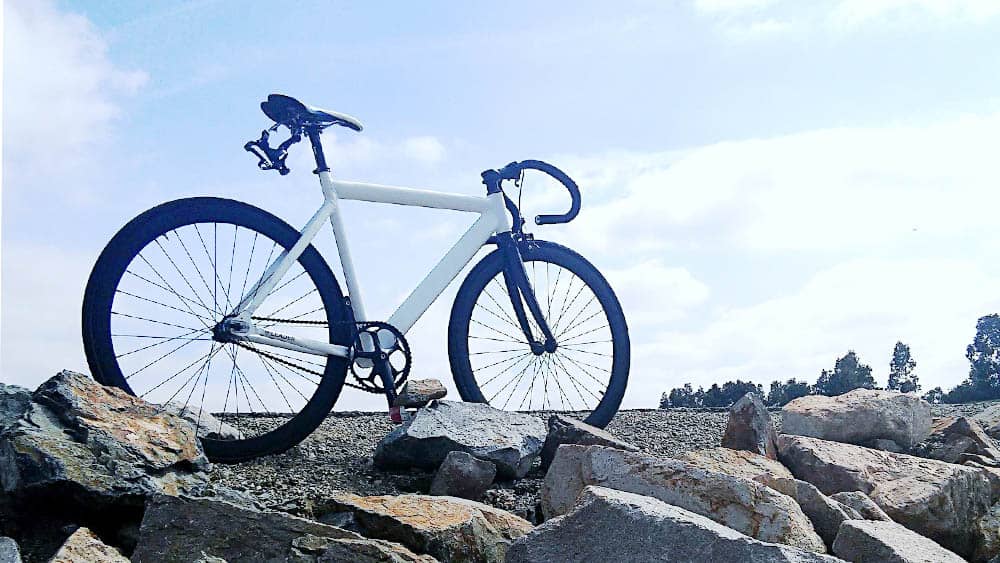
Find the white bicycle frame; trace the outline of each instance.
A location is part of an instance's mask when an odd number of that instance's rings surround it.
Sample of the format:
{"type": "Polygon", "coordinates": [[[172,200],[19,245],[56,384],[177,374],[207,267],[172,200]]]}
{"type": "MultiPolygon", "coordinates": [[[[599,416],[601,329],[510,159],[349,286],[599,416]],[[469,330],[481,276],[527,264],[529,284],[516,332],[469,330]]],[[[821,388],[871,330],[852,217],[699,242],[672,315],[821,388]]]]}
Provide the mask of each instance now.
{"type": "MultiPolygon", "coordinates": [[[[502,192],[481,197],[375,184],[333,180],[331,172],[325,170],[318,173],[324,197],[324,203],[303,228],[297,242],[274,260],[261,277],[247,292],[236,309],[241,312],[235,318],[249,328],[239,331],[239,336],[254,343],[323,356],[330,355],[350,358],[350,347],[282,334],[255,326],[251,318],[253,314],[317,235],[324,222],[329,220],[332,227],[355,319],[359,322],[371,320],[367,317],[338,203],[340,199],[423,207],[476,213],[480,216],[410,294],[390,317],[387,322],[404,334],[409,330],[493,235],[511,230],[512,224],[506,209],[502,192]]],[[[392,342],[383,342],[382,332],[379,337],[382,347],[391,347],[392,342]]]]}

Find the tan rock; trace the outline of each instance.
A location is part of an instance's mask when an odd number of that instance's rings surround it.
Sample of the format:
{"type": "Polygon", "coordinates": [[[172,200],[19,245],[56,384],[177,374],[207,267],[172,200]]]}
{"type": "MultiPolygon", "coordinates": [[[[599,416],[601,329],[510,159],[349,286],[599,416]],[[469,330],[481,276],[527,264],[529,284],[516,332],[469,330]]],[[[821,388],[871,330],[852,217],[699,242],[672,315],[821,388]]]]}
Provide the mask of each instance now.
{"type": "Polygon", "coordinates": [[[547,518],[563,515],[573,508],[581,491],[589,484],[653,497],[667,503],[701,515],[761,541],[780,543],[819,553],[827,550],[808,519],[793,499],[759,483],[743,478],[703,469],[680,460],[655,458],[647,455],[599,446],[564,445],[560,447],[546,477],[542,490],[542,509],[547,518]]]}
{"type": "Polygon", "coordinates": [[[834,397],[813,395],[797,398],[782,408],[782,429],[785,434],[800,435],[853,444],[867,444],[877,439],[892,440],[904,448],[909,448],[922,441],[929,435],[931,422],[930,405],[915,395],[881,390],[857,389],[834,397]]]}
{"type": "Polygon", "coordinates": [[[977,540],[976,522],[985,514],[990,505],[990,483],[977,469],[907,455],[880,451],[852,445],[798,436],[781,435],[778,442],[780,459],[796,477],[811,483],[828,495],[844,491],[863,491],[895,521],[962,555],[969,555],[971,547],[977,540]]]}
{"type": "Polygon", "coordinates": [[[364,497],[348,494],[331,498],[321,510],[326,511],[351,511],[365,536],[398,542],[418,553],[429,554],[443,561],[459,562],[486,561],[503,561],[510,542],[533,529],[529,522],[503,510],[465,499],[419,495],[381,496],[364,497]]]}
{"type": "Polygon", "coordinates": [[[415,380],[411,379],[406,381],[396,398],[394,406],[409,408],[418,408],[427,405],[430,401],[446,397],[447,391],[443,384],[438,379],[433,379],[415,380]]]}
{"type": "Polygon", "coordinates": [[[755,480],[764,475],[770,475],[775,477],[793,479],[792,473],[778,461],[749,451],[731,449],[723,447],[690,451],[682,454],[678,459],[699,468],[747,479],[755,480]]]}
{"type": "Polygon", "coordinates": [[[95,535],[89,529],[81,527],[76,530],[63,544],[50,561],[50,563],[129,563],[129,559],[125,557],[115,548],[105,544],[95,535]]]}

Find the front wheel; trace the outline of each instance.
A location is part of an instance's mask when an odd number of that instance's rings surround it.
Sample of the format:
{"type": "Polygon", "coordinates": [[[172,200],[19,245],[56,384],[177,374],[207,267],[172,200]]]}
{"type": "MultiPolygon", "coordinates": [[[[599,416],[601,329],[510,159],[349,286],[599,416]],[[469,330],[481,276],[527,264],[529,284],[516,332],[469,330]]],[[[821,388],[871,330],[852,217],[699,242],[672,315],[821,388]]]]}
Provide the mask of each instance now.
{"type": "MultiPolygon", "coordinates": [[[[627,325],[620,304],[611,287],[597,269],[581,256],[568,248],[546,241],[530,241],[520,248],[527,276],[545,318],[557,341],[557,349],[551,353],[531,348],[520,328],[504,283],[503,254],[498,250],[487,256],[472,269],[460,288],[452,309],[449,326],[449,354],[452,372],[460,394],[465,401],[488,403],[497,408],[516,410],[560,410],[586,413],[585,422],[600,427],[607,425],[617,411],[626,389],[630,360],[630,346],[627,325]]],[[[533,334],[541,332],[528,312],[533,334]]]]}

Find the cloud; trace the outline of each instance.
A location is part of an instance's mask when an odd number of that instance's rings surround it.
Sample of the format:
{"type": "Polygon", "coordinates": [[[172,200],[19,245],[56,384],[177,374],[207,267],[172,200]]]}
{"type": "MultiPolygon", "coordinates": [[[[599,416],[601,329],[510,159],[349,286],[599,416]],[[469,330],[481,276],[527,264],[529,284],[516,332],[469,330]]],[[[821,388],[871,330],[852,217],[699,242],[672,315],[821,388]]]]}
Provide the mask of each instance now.
{"type": "Polygon", "coordinates": [[[30,170],[35,183],[44,185],[43,179],[59,178],[69,167],[77,166],[88,159],[95,146],[107,140],[114,122],[120,115],[119,100],[138,91],[148,79],[143,71],[119,69],[108,57],[106,43],[86,17],[58,11],[50,1],[13,2],[6,6],[5,12],[4,105],[5,164],[10,175],[20,180],[19,170],[30,170]]]}
{"type": "Polygon", "coordinates": [[[431,136],[420,136],[404,140],[402,144],[402,152],[408,157],[418,162],[429,164],[434,164],[440,161],[444,157],[445,151],[444,145],[436,138],[431,136]]]}
{"type": "Polygon", "coordinates": [[[775,35],[796,33],[805,35],[819,31],[842,34],[851,33],[874,26],[897,29],[913,29],[984,23],[1000,15],[1000,4],[989,0],[840,0],[825,2],[804,3],[787,0],[695,0],[693,4],[695,12],[715,21],[719,32],[733,40],[758,39],[775,35]]]}
{"type": "Polygon", "coordinates": [[[605,271],[605,275],[615,291],[626,313],[630,328],[654,327],[683,318],[695,307],[702,304],[709,298],[710,292],[708,286],[694,277],[687,269],[679,267],[668,267],[659,259],[653,258],[625,268],[605,271]]]}

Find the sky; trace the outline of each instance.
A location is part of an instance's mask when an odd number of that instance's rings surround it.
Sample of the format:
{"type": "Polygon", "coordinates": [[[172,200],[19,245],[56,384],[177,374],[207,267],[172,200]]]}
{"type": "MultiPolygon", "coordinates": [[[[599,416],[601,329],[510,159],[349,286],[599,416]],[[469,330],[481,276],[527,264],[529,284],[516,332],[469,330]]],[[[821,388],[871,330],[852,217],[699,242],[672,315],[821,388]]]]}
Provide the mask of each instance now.
{"type": "MultiPolygon", "coordinates": [[[[910,344],[923,388],[955,386],[969,373],[964,353],[981,315],[1000,312],[1000,238],[995,229],[1000,194],[1000,4],[991,0],[696,0],[689,2],[295,2],[279,10],[233,0],[169,2],[6,0],[3,21],[2,293],[0,301],[0,365],[3,381],[33,387],[62,368],[87,371],[79,334],[81,297],[90,269],[107,240],[130,218],[160,202],[199,194],[246,200],[301,227],[322,201],[306,149],[292,154],[290,176],[259,172],[241,146],[269,124],[257,104],[271,92],[286,92],[308,103],[357,116],[366,126],[362,134],[342,129],[323,137],[335,177],[481,195],[479,171],[530,158],[544,159],[567,171],[581,187],[584,207],[569,225],[537,227],[535,235],[574,247],[604,272],[621,299],[630,327],[633,363],[624,408],[655,407],[662,392],[689,382],[696,386],[740,378],[760,383],[795,378],[812,381],[846,351],[854,349],[884,386],[895,341],[910,344]]],[[[469,215],[346,202],[346,230],[379,234],[351,239],[370,316],[385,319],[471,222],[469,215]]],[[[456,282],[410,332],[415,377],[439,377],[453,391],[444,336],[456,282]]],[[[526,186],[526,216],[563,210],[566,193],[533,177],[526,186]]],[[[382,409],[383,398],[346,390],[336,409],[382,409]]],[[[332,265],[337,260],[328,230],[317,244],[332,265]]]]}

